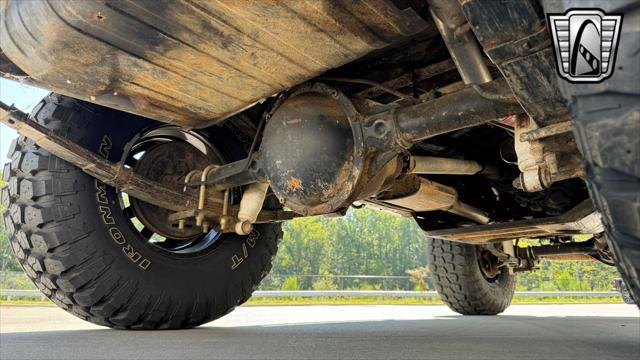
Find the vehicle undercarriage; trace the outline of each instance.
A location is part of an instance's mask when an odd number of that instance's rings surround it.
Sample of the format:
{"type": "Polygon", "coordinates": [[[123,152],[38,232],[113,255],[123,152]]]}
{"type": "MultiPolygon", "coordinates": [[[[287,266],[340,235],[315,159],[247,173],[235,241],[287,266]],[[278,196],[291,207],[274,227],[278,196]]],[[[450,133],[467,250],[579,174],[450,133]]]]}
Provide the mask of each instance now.
{"type": "MultiPolygon", "coordinates": [[[[611,245],[612,226],[590,187],[590,159],[584,159],[585,141],[575,135],[576,120],[568,108],[563,85],[556,74],[552,46],[545,19],[546,4],[531,0],[505,3],[482,0],[374,1],[341,2],[173,1],[20,2],[0,0],[1,26],[0,73],[7,78],[50,89],[57,94],[29,116],[2,102],[1,121],[27,137],[16,142],[17,159],[3,172],[11,175],[4,200],[11,223],[22,223],[32,248],[34,234],[49,225],[29,226],[29,208],[41,209],[37,193],[49,194],[46,183],[37,183],[41,174],[38,160],[27,161],[40,148],[96,179],[98,213],[111,237],[134,264],[145,271],[158,264],[124,235],[113,212],[123,212],[143,237],[175,255],[200,254],[226,235],[237,238],[239,248],[228,253],[230,270],[240,268],[261,233],[283,221],[304,216],[342,216],[350,206],[365,206],[413,218],[432,240],[434,269],[445,281],[448,255],[477,258],[478,274],[492,286],[513,291],[513,273],[535,269],[540,260],[597,260],[613,266],[622,255],[611,245]],[[520,246],[514,238],[549,240],[549,244],[520,246]],[[74,129],[100,123],[94,135],[84,136],[74,129]],[[219,147],[221,137],[240,139],[226,149],[219,147]],[[576,241],[575,235],[592,234],[590,240],[576,241]],[[82,114],[73,119],[71,108],[82,114]]],[[[473,306],[444,299],[461,313],[498,313],[507,306],[510,301],[473,306]]],[[[33,259],[23,253],[25,262],[44,262],[34,273],[41,285],[53,253],[46,251],[33,259]]],[[[624,138],[627,162],[637,169],[637,139],[624,138]]],[[[142,323],[113,321],[108,314],[103,321],[112,326],[146,326],[142,323]]],[[[640,126],[636,111],[625,123],[630,133],[640,126]]],[[[92,306],[61,301],[66,307],[81,308],[93,318],[92,306]]],[[[624,227],[637,228],[637,219],[628,214],[624,227]]],[[[626,264],[632,290],[636,269],[626,264]]],[[[637,194],[637,182],[631,181],[628,194],[637,194]]],[[[192,324],[219,316],[209,313],[192,324]]],[[[51,292],[56,286],[40,286],[51,292]]]]}

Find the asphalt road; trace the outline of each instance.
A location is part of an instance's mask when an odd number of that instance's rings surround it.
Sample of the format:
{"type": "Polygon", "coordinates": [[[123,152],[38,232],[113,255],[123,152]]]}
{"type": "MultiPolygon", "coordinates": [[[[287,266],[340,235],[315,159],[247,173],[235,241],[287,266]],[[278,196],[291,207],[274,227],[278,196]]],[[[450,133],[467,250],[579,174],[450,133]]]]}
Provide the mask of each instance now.
{"type": "Polygon", "coordinates": [[[502,315],[495,317],[463,317],[455,314],[443,306],[288,306],[242,307],[226,317],[196,329],[177,331],[116,331],[88,324],[54,307],[0,307],[0,359],[177,359],[426,359],[640,359],[640,317],[635,305],[609,305],[513,305],[502,315]]]}

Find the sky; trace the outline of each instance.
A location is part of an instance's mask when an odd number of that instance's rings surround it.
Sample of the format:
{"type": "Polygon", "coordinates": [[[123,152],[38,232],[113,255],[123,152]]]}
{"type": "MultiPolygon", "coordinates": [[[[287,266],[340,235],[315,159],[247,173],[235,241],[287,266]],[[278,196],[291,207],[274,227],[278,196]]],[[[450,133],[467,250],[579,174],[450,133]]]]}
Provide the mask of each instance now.
{"type": "MultiPolygon", "coordinates": [[[[10,105],[13,104],[19,109],[27,113],[43,98],[49,93],[49,91],[0,78],[0,101],[10,105]]],[[[12,140],[18,136],[16,132],[0,123],[0,168],[8,161],[7,152],[12,140]]]]}

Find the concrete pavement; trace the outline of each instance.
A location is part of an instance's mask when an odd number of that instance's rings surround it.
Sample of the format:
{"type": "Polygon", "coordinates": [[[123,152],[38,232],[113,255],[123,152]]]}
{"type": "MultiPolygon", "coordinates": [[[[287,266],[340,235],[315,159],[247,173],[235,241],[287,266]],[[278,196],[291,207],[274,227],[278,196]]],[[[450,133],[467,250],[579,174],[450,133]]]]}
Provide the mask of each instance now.
{"type": "Polygon", "coordinates": [[[157,359],[329,359],[345,358],[366,359],[561,359],[640,359],[640,319],[637,307],[621,304],[591,305],[513,305],[502,315],[495,317],[462,317],[441,306],[255,306],[241,307],[226,317],[193,330],[171,331],[119,331],[88,324],[54,307],[0,307],[0,359],[118,359],[122,358],[157,359]]]}

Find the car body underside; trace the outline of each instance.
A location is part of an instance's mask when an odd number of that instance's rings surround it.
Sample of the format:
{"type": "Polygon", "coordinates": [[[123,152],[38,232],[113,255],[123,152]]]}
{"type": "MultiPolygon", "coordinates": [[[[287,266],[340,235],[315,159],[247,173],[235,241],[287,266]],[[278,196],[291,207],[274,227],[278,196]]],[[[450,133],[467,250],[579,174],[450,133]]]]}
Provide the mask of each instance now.
{"type": "Polygon", "coordinates": [[[506,3],[492,0],[437,0],[285,1],[113,0],[76,2],[0,0],[1,26],[0,74],[7,78],[39,86],[77,99],[202,132],[221,126],[231,126],[253,141],[248,158],[220,166],[193,169],[184,181],[186,192],[144,177],[122,164],[110,162],[59,137],[10,107],[7,123],[59,157],[83,168],[87,173],[112,186],[124,189],[132,196],[173,211],[167,220],[181,228],[188,225],[246,234],[254,223],[281,221],[299,216],[343,214],[349,206],[367,206],[414,218],[429,236],[485,246],[514,269],[530,270],[541,257],[595,258],[611,264],[606,242],[599,235],[584,243],[573,243],[573,234],[600,234],[605,230],[589,198],[584,178],[583,161],[573,135],[569,113],[556,76],[552,46],[541,5],[533,0],[506,3]],[[551,239],[551,245],[512,249],[504,243],[522,237],[551,239]],[[267,191],[272,191],[286,210],[261,208],[267,191]],[[229,189],[245,187],[241,203],[226,206],[229,189]]]}

